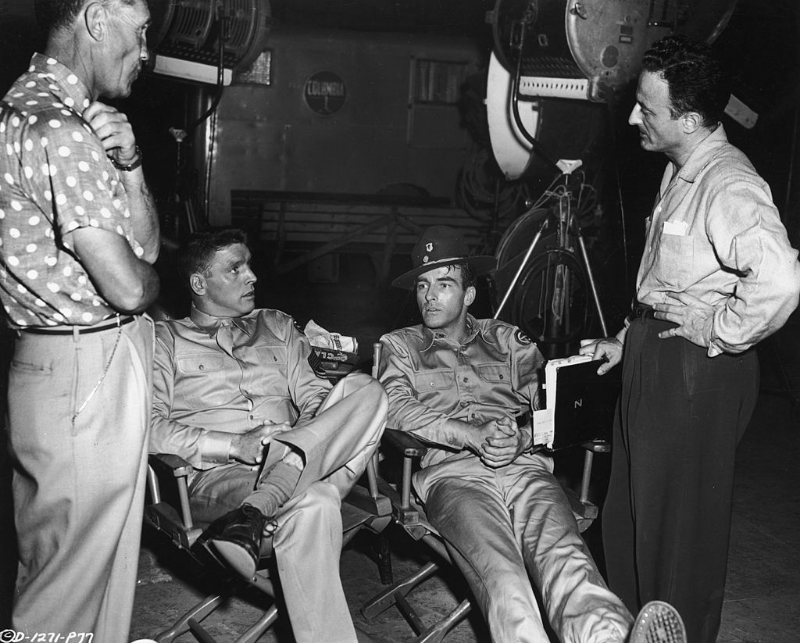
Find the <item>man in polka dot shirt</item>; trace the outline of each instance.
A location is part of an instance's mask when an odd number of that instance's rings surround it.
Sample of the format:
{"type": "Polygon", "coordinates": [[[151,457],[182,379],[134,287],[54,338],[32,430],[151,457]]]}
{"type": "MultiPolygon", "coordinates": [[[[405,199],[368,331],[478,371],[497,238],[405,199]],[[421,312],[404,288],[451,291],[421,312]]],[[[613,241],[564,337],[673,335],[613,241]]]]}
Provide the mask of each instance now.
{"type": "Polygon", "coordinates": [[[45,51],[34,55],[29,69],[14,84],[0,103],[0,294],[7,322],[18,333],[9,378],[9,442],[14,468],[14,502],[20,561],[11,626],[23,632],[90,632],[102,643],[127,642],[137,567],[151,392],[153,331],[151,319],[140,314],[158,295],[158,278],[153,268],[160,242],[157,216],[145,183],[139,149],[125,115],[97,99],[127,97],[147,55],[145,34],[150,18],[145,0],[36,0],[36,16],[48,36],[45,51]]]}

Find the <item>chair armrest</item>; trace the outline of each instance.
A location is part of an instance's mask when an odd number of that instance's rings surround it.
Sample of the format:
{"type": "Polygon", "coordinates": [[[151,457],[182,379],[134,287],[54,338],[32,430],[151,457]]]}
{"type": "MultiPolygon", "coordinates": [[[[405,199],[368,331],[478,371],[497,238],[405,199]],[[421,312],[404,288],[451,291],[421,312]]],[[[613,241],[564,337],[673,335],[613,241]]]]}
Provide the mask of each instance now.
{"type": "Polygon", "coordinates": [[[595,439],[587,443],[582,444],[583,448],[594,453],[611,453],[611,445],[609,441],[604,439],[595,439]]]}
{"type": "Polygon", "coordinates": [[[422,457],[427,453],[427,448],[424,444],[411,434],[395,429],[391,429],[387,428],[384,433],[382,443],[405,456],[411,458],[422,457]]]}
{"type": "Polygon", "coordinates": [[[176,542],[187,548],[191,546],[201,531],[193,524],[188,494],[188,476],[193,470],[193,466],[177,454],[149,454],[148,462],[149,466],[148,478],[153,504],[146,508],[146,516],[155,527],[170,534],[176,542]],[[170,478],[174,479],[179,507],[174,507],[163,501],[158,477],[165,485],[170,478]]]}
{"type": "Polygon", "coordinates": [[[193,469],[192,465],[180,456],[173,454],[161,453],[149,454],[149,464],[161,474],[170,474],[176,478],[188,476],[193,469]]]}
{"type": "Polygon", "coordinates": [[[419,524],[418,512],[412,503],[411,494],[413,463],[415,459],[422,458],[427,451],[427,447],[411,434],[394,429],[387,428],[384,432],[381,442],[381,446],[384,450],[393,452],[403,457],[402,479],[400,485],[399,498],[395,498],[397,521],[404,526],[419,524]]]}

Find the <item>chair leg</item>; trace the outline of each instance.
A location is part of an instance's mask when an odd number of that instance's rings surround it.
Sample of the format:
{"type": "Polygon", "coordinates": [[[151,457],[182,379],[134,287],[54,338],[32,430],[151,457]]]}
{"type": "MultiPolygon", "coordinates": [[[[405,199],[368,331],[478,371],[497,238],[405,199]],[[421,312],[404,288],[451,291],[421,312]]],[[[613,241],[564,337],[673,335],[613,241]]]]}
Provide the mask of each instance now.
{"type": "Polygon", "coordinates": [[[434,574],[439,568],[437,564],[431,561],[421,567],[414,573],[386,589],[367,602],[361,609],[362,615],[367,619],[371,619],[384,611],[394,604],[417,635],[412,643],[441,643],[449,631],[465,618],[472,608],[470,599],[463,600],[453,611],[433,625],[426,628],[416,611],[405,598],[415,587],[434,574]]]}
{"type": "Polygon", "coordinates": [[[173,640],[184,633],[191,631],[191,626],[190,621],[198,622],[203,620],[219,606],[221,602],[231,595],[229,591],[224,593],[211,595],[196,605],[182,616],[172,627],[159,633],[154,637],[157,643],[172,643],[173,640]]]}
{"type": "Polygon", "coordinates": [[[274,603],[264,614],[261,619],[245,632],[240,638],[236,640],[236,643],[256,643],[264,633],[275,621],[278,615],[278,607],[274,603]]]}
{"type": "MultiPolygon", "coordinates": [[[[227,589],[224,593],[211,595],[199,603],[182,616],[172,627],[156,635],[154,639],[158,643],[170,643],[180,635],[191,632],[200,643],[216,643],[215,639],[202,627],[201,622],[226,600],[231,596],[235,584],[227,589]]],[[[237,639],[234,643],[255,643],[278,618],[278,607],[274,603],[270,608],[266,610],[262,617],[237,639]]]]}
{"type": "Polygon", "coordinates": [[[472,605],[470,599],[465,599],[447,616],[439,621],[417,637],[412,643],[440,643],[451,629],[467,616],[471,609],[472,605]]]}
{"type": "Polygon", "coordinates": [[[390,543],[388,537],[382,533],[378,537],[377,550],[376,554],[378,567],[381,583],[384,585],[391,585],[393,582],[393,574],[390,543]]]}
{"type": "Polygon", "coordinates": [[[419,615],[406,599],[403,595],[394,594],[395,605],[410,626],[416,635],[422,634],[426,629],[425,625],[419,615]]]}
{"type": "Polygon", "coordinates": [[[396,603],[398,596],[402,597],[406,595],[420,583],[435,573],[438,569],[438,565],[433,562],[429,562],[411,575],[389,587],[368,601],[361,609],[361,613],[365,618],[370,619],[376,616],[396,603]]]}
{"type": "Polygon", "coordinates": [[[198,621],[191,617],[187,622],[192,633],[199,643],[218,643],[213,637],[198,621]]]}

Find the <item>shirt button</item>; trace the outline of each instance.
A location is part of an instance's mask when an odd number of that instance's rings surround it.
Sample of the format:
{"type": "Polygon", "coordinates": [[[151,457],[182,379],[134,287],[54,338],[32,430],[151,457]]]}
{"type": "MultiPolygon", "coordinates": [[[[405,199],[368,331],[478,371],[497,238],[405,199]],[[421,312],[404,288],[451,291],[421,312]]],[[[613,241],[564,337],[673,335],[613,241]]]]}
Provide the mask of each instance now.
{"type": "Polygon", "coordinates": [[[464,383],[467,383],[469,381],[467,377],[464,377],[463,380],[464,383]]]}
{"type": "Polygon", "coordinates": [[[204,370],[204,365],[202,364],[199,365],[199,370],[204,370]]]}
{"type": "Polygon", "coordinates": [[[251,414],[249,417],[252,421],[254,419],[254,415],[251,414]]]}

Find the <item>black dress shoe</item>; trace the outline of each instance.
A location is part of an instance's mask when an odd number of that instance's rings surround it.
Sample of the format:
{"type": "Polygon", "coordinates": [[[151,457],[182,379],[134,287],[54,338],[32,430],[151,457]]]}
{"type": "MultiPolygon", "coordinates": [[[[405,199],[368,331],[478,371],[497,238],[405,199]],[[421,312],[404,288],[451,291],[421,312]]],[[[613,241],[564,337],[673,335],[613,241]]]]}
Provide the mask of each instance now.
{"type": "Polygon", "coordinates": [[[262,535],[268,518],[251,505],[245,504],[233,513],[222,517],[227,523],[219,535],[212,535],[210,541],[216,551],[228,564],[235,571],[247,580],[254,578],[258,562],[262,535]]]}

